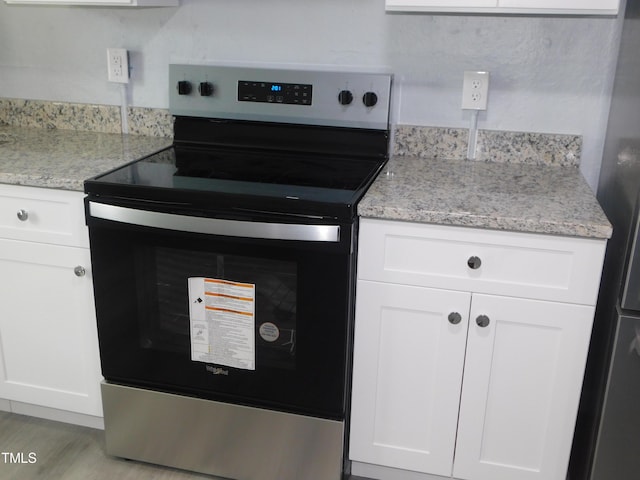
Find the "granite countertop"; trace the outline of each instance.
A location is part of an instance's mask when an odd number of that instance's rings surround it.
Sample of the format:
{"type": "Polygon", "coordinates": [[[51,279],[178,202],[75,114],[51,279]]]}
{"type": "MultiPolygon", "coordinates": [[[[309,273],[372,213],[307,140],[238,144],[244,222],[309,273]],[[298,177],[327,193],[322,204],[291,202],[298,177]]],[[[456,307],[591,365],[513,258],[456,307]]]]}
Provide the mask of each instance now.
{"type": "Polygon", "coordinates": [[[612,232],[611,226],[588,185],[577,167],[547,166],[455,160],[429,159],[406,156],[391,159],[358,206],[358,215],[365,217],[524,232],[608,239],[612,232]]]}
{"type": "Polygon", "coordinates": [[[0,183],[71,190],[83,191],[84,180],[165,148],[173,143],[170,138],[56,129],[9,127],[0,126],[0,183]]]}
{"type": "MultiPolygon", "coordinates": [[[[552,166],[435,159],[409,156],[400,156],[391,159],[358,206],[358,215],[367,217],[536,233],[543,233],[598,238],[610,238],[611,226],[577,167],[552,166]]],[[[168,147],[172,142],[171,138],[68,130],[0,126],[0,183],[82,191],[84,180],[168,147]]]]}

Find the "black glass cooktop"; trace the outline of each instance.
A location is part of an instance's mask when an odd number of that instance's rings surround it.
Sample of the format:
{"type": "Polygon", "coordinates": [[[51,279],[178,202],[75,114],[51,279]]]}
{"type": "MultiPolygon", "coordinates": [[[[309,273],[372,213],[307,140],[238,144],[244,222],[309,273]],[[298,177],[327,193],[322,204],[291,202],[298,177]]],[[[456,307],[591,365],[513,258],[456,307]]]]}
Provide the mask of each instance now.
{"type": "Polygon", "coordinates": [[[375,177],[384,163],[384,159],[315,154],[215,148],[205,148],[175,145],[167,149],[85,182],[85,192],[118,196],[146,193],[147,199],[162,201],[169,195],[196,196],[202,200],[222,195],[240,198],[251,198],[254,203],[260,203],[261,199],[271,204],[278,200],[288,200],[288,208],[295,207],[293,200],[338,205],[354,205],[375,177]]]}
{"type": "Polygon", "coordinates": [[[211,150],[183,147],[175,147],[175,163],[177,170],[174,175],[178,177],[183,177],[259,183],[344,190],[357,190],[377,166],[370,161],[350,158],[329,158],[325,155],[304,155],[289,153],[268,153],[264,152],[211,150]]]}

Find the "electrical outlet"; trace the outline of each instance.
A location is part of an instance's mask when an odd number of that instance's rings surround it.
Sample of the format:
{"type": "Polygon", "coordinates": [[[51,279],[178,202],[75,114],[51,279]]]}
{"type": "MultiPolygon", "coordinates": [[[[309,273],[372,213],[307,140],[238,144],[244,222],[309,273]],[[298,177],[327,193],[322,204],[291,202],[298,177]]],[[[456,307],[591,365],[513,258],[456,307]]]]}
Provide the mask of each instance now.
{"type": "Polygon", "coordinates": [[[465,71],[464,74],[463,90],[462,95],[462,109],[483,110],[487,109],[488,92],[489,82],[489,72],[483,71],[465,71]]]}
{"type": "Polygon", "coordinates": [[[118,48],[107,48],[107,55],[108,81],[119,83],[129,83],[129,70],[128,53],[126,49],[118,48]]]}

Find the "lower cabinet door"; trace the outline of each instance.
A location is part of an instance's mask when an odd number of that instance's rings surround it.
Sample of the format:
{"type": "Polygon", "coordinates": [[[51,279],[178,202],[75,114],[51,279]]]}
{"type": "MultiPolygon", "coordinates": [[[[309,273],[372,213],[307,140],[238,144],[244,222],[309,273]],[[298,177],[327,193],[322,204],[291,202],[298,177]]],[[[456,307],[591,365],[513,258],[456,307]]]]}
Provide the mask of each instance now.
{"type": "Polygon", "coordinates": [[[97,416],[102,416],[99,384],[101,380],[90,268],[90,258],[88,249],[0,239],[0,270],[2,274],[0,294],[0,398],[97,416]],[[84,275],[82,270],[74,271],[76,266],[86,269],[84,275]]]}
{"type": "Polygon", "coordinates": [[[457,420],[471,295],[467,293],[364,281],[358,281],[357,289],[352,404],[350,438],[350,460],[446,476],[451,476],[453,462],[457,420]]]}
{"type": "Polygon", "coordinates": [[[594,312],[594,307],[503,297],[473,294],[453,477],[461,479],[477,480],[565,480],[594,312]]]}

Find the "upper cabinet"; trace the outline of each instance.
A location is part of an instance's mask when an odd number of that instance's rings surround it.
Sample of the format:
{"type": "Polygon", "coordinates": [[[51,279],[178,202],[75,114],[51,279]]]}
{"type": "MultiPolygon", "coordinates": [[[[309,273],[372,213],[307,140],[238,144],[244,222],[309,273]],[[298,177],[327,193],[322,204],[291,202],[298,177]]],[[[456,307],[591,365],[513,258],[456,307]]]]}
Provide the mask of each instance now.
{"type": "Polygon", "coordinates": [[[171,6],[179,6],[179,0],[5,0],[5,3],[9,4],[40,5],[66,5],[89,6],[112,6],[135,7],[171,6]]]}
{"type": "Polygon", "coordinates": [[[619,0],[385,0],[386,10],[391,11],[436,12],[443,12],[501,14],[536,14],[569,15],[573,14],[588,15],[617,15],[619,7],[619,0]]]}

